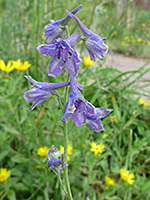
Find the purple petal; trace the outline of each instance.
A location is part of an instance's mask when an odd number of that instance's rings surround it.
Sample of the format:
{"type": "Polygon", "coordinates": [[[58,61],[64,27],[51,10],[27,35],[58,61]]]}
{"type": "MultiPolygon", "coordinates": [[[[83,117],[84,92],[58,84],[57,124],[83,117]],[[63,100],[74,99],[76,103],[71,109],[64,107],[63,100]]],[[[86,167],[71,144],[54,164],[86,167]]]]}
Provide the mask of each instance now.
{"type": "Polygon", "coordinates": [[[56,46],[53,44],[48,44],[50,45],[45,44],[41,44],[41,45],[37,47],[37,49],[40,53],[48,56],[52,56],[53,57],[55,55],[56,51],[56,46]]]}
{"type": "Polygon", "coordinates": [[[40,90],[49,91],[56,90],[60,88],[64,87],[70,84],[70,82],[55,83],[42,82],[38,82],[35,80],[30,76],[25,76],[25,78],[26,78],[33,84],[35,85],[31,87],[33,88],[40,89],[40,90]]]}
{"type": "MultiPolygon", "coordinates": [[[[71,11],[72,14],[74,14],[78,12],[83,6],[82,4],[78,6],[78,7],[71,11]]],[[[70,20],[71,18],[67,15],[66,17],[62,19],[62,23],[65,24],[67,24],[70,20]]]]}
{"type": "Polygon", "coordinates": [[[42,100],[36,101],[35,102],[30,108],[27,108],[27,110],[32,110],[37,106],[41,105],[46,99],[42,100]]]}
{"type": "Polygon", "coordinates": [[[69,37],[66,39],[67,44],[68,42],[71,46],[77,41],[78,41],[81,36],[80,33],[75,33],[73,34],[69,37]]]}
{"type": "Polygon", "coordinates": [[[99,132],[104,130],[102,123],[101,125],[101,120],[91,120],[87,119],[86,121],[90,128],[95,132],[99,132]]]}
{"type": "Polygon", "coordinates": [[[87,28],[79,19],[79,18],[74,15],[68,11],[67,10],[65,11],[70,17],[74,18],[74,19],[77,23],[79,26],[81,30],[84,35],[89,35],[94,34],[88,29],[87,28]]]}
{"type": "Polygon", "coordinates": [[[71,117],[74,123],[78,126],[80,126],[86,123],[86,117],[84,112],[85,110],[85,104],[82,102],[80,102],[74,113],[71,115],[71,117]]]}
{"type": "Polygon", "coordinates": [[[50,63],[48,71],[48,76],[56,77],[57,75],[61,75],[60,74],[65,72],[65,69],[62,68],[64,64],[65,63],[60,60],[56,58],[58,57],[54,57],[50,63]]]}
{"type": "Polygon", "coordinates": [[[85,45],[87,50],[88,50],[89,56],[90,54],[90,59],[94,61],[95,62],[96,61],[94,53],[85,45]]]}
{"type": "Polygon", "coordinates": [[[38,89],[33,88],[33,89],[30,90],[25,93],[24,96],[25,100],[29,102],[36,101],[38,99],[39,100],[40,98],[40,100],[49,98],[51,95],[52,95],[50,91],[45,91],[38,89]]]}
{"type": "Polygon", "coordinates": [[[96,108],[96,112],[98,116],[98,118],[102,118],[106,116],[111,112],[113,111],[113,109],[101,108],[96,108]]]}

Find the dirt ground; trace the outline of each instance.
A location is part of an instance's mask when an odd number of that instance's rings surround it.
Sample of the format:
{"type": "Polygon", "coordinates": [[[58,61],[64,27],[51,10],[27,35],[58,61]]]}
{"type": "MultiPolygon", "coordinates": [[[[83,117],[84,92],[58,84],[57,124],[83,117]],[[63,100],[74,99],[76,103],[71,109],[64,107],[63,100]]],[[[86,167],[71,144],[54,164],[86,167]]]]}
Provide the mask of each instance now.
{"type": "MultiPolygon", "coordinates": [[[[147,61],[146,59],[141,58],[127,57],[123,55],[118,53],[116,53],[110,54],[109,52],[106,56],[106,61],[104,65],[105,66],[112,66],[123,72],[129,71],[136,70],[143,66],[147,61]]],[[[145,92],[149,97],[147,97],[143,96],[142,98],[146,100],[149,104],[150,105],[150,69],[145,75],[140,78],[140,82],[138,84],[141,86],[145,84],[149,84],[146,88],[140,90],[142,91],[139,92],[145,92]]],[[[146,69],[150,68],[150,61],[147,65],[146,63],[145,69],[146,69]]],[[[138,73],[135,77],[134,75],[132,79],[135,79],[139,74],[138,73]]]]}

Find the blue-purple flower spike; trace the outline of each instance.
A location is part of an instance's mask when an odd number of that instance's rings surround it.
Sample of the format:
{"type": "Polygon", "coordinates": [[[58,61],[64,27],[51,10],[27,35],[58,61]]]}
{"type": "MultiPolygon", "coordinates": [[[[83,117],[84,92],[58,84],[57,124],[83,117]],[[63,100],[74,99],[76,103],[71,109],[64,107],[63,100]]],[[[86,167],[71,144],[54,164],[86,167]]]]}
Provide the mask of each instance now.
{"type": "Polygon", "coordinates": [[[80,67],[79,64],[81,61],[81,60],[78,54],[73,48],[75,42],[79,40],[80,36],[80,34],[79,33],[75,33],[65,40],[60,39],[60,38],[55,41],[55,44],[43,44],[37,47],[37,49],[39,52],[48,56],[53,56],[53,58],[49,65],[48,74],[50,76],[55,77],[65,72],[66,71],[72,75],[75,76],[77,75],[77,72],[80,67]]]}
{"type": "MultiPolygon", "coordinates": [[[[52,43],[56,40],[54,39],[60,38],[64,39],[67,33],[67,26],[66,26],[69,22],[71,18],[71,17],[68,16],[68,15],[62,19],[55,21],[54,20],[50,20],[51,23],[47,24],[45,28],[44,29],[44,34],[46,37],[46,38],[45,42],[48,43],[52,43]]],[[[71,13],[75,14],[76,13],[82,8],[82,5],[79,5],[78,7],[71,11],[71,13]]]]}
{"type": "Polygon", "coordinates": [[[85,46],[88,51],[88,52],[90,56],[91,60],[96,61],[95,56],[99,59],[102,60],[104,58],[104,54],[106,54],[108,50],[108,46],[105,45],[104,42],[106,39],[104,38],[102,38],[96,34],[95,34],[86,27],[79,19],[79,18],[74,15],[68,11],[65,12],[76,21],[85,37],[85,46]]]}
{"type": "Polygon", "coordinates": [[[70,84],[69,82],[55,83],[39,82],[38,82],[35,80],[30,76],[25,76],[33,85],[31,90],[27,91],[24,95],[25,100],[29,102],[34,102],[32,106],[26,110],[32,110],[37,106],[41,105],[46,99],[54,95],[57,95],[57,93],[58,92],[54,91],[60,88],[64,87],[70,84]]]}

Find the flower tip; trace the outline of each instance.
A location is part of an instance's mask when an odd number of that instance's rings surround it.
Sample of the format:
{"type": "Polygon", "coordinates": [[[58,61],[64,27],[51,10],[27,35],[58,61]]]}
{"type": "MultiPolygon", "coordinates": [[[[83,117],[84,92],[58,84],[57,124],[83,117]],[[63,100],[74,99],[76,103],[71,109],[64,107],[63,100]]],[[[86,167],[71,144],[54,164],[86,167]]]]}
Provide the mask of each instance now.
{"type": "Polygon", "coordinates": [[[74,15],[67,10],[64,11],[71,17],[74,15]]]}
{"type": "Polygon", "coordinates": [[[80,10],[83,6],[83,4],[80,4],[78,7],[80,10]]]}
{"type": "Polygon", "coordinates": [[[108,109],[109,113],[113,112],[113,109],[108,109]]]}

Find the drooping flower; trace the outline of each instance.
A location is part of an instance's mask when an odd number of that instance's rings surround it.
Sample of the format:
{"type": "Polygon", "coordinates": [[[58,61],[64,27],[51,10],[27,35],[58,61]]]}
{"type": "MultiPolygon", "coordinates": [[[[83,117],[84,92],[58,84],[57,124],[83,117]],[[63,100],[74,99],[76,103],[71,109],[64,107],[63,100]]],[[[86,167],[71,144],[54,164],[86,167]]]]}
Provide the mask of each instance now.
{"type": "Polygon", "coordinates": [[[75,124],[78,126],[84,125],[86,122],[92,130],[96,132],[98,132],[104,130],[103,126],[102,125],[101,118],[105,117],[107,115],[112,111],[111,109],[101,108],[96,108],[90,103],[86,100],[84,98],[79,90],[78,90],[76,81],[74,76],[70,76],[70,80],[71,90],[65,109],[62,120],[63,120],[64,123],[66,123],[70,116],[75,124]]]}
{"type": "MultiPolygon", "coordinates": [[[[57,151],[56,152],[55,147],[53,144],[48,153],[48,166],[52,168],[52,170],[58,174],[59,174],[59,170],[62,170],[63,168],[62,159],[63,161],[63,153],[61,151],[57,151]]],[[[64,167],[67,167],[68,166],[66,162],[64,162],[64,167]]]]}
{"type": "Polygon", "coordinates": [[[8,61],[7,65],[5,65],[5,63],[1,58],[0,60],[0,70],[5,71],[7,73],[8,73],[14,70],[13,61],[8,61]]]}
{"type": "MultiPolygon", "coordinates": [[[[54,20],[50,20],[51,23],[47,24],[45,28],[44,29],[45,33],[43,34],[47,37],[46,38],[45,42],[49,43],[52,43],[56,40],[54,39],[60,38],[64,39],[67,33],[67,25],[69,22],[71,18],[71,17],[68,16],[68,15],[62,19],[55,21],[54,20]]],[[[77,12],[82,8],[82,5],[79,5],[78,7],[71,11],[71,13],[75,14],[77,12]]]]}
{"type": "Polygon", "coordinates": [[[96,61],[95,56],[99,59],[100,59],[100,60],[104,58],[104,54],[106,54],[108,50],[108,47],[104,44],[105,38],[102,38],[88,29],[79,19],[79,18],[74,15],[68,11],[65,12],[76,21],[85,37],[84,36],[85,45],[86,49],[87,49],[90,56],[91,60],[96,61]]]}
{"type": "Polygon", "coordinates": [[[25,76],[33,85],[31,90],[27,91],[24,95],[25,100],[29,102],[34,102],[32,106],[29,108],[28,109],[28,110],[32,110],[37,106],[41,105],[46,99],[54,95],[57,95],[57,93],[58,92],[54,91],[60,88],[61,88],[70,84],[69,82],[55,83],[39,82],[38,82],[35,80],[30,76],[25,76]]]}
{"type": "Polygon", "coordinates": [[[83,59],[84,66],[88,67],[86,66],[92,66],[94,63],[95,62],[91,60],[89,56],[84,56],[83,59]]]}
{"type": "Polygon", "coordinates": [[[55,44],[43,44],[37,47],[37,49],[39,52],[48,56],[52,56],[53,58],[49,65],[48,74],[50,76],[55,77],[60,74],[65,72],[66,70],[71,74],[75,76],[76,76],[78,69],[80,68],[79,64],[81,61],[78,54],[73,48],[73,44],[80,38],[80,34],[79,33],[75,33],[65,40],[59,39],[55,41],[55,44]]]}
{"type": "Polygon", "coordinates": [[[111,178],[109,176],[105,176],[105,182],[107,186],[114,185],[112,186],[116,186],[116,182],[111,178]]]}
{"type": "MultiPolygon", "coordinates": [[[[73,150],[73,146],[69,144],[68,143],[67,154],[67,160],[70,160],[70,157],[68,156],[72,155],[73,150]]],[[[60,151],[64,153],[64,148],[61,144],[60,147],[60,151]]]]}
{"type": "Polygon", "coordinates": [[[38,150],[37,154],[40,156],[47,156],[49,149],[47,146],[42,146],[44,147],[39,147],[38,150]]]}
{"type": "Polygon", "coordinates": [[[132,184],[136,181],[132,179],[136,178],[134,177],[136,176],[132,173],[129,173],[129,171],[125,169],[122,168],[120,171],[120,175],[122,179],[123,180],[127,182],[128,184],[132,184]]]}
{"type": "Polygon", "coordinates": [[[4,182],[6,180],[10,177],[10,170],[8,170],[5,168],[1,168],[0,171],[0,182],[4,182]]]}
{"type": "Polygon", "coordinates": [[[94,106],[94,110],[88,107],[87,108],[86,117],[86,121],[90,128],[95,132],[103,131],[104,129],[103,124],[102,126],[101,118],[103,118],[109,114],[109,113],[113,111],[112,109],[102,108],[95,108],[94,106]]]}
{"type": "Polygon", "coordinates": [[[94,142],[90,142],[92,143],[90,144],[92,148],[91,147],[90,151],[95,153],[93,154],[96,156],[98,156],[104,152],[105,151],[104,147],[105,149],[105,144],[98,144],[98,145],[93,141],[94,142]]]}
{"type": "Polygon", "coordinates": [[[24,71],[28,69],[31,65],[29,62],[30,61],[26,61],[23,63],[21,62],[19,58],[17,61],[13,61],[13,66],[16,70],[20,71],[24,71]]]}

